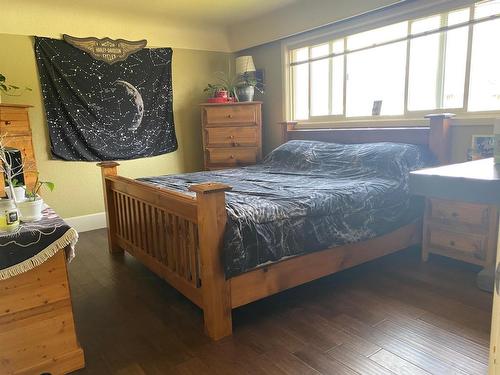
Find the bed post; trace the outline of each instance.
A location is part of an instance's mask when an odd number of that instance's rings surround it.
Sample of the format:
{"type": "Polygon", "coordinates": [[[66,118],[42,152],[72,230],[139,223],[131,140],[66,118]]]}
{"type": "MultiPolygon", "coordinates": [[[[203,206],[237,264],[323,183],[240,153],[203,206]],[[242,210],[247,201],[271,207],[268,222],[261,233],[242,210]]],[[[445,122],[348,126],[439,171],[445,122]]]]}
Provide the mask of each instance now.
{"type": "Polygon", "coordinates": [[[106,182],[106,177],[111,176],[116,176],[119,163],[115,162],[102,162],[97,164],[101,169],[104,199],[105,207],[107,228],[108,240],[108,249],[110,253],[119,253],[124,251],[118,246],[114,240],[114,233],[116,232],[115,223],[116,222],[115,217],[116,216],[115,209],[112,192],[108,190],[106,182]]]}
{"type": "Polygon", "coordinates": [[[227,216],[225,204],[225,191],[232,189],[228,185],[217,183],[204,183],[189,186],[189,190],[196,193],[198,210],[198,227],[201,268],[201,286],[203,305],[205,330],[209,337],[216,340],[232,334],[231,297],[230,282],[226,280],[222,262],[222,253],[223,239],[227,216]]]}
{"type": "Polygon", "coordinates": [[[455,115],[451,113],[443,113],[439,114],[429,114],[424,117],[430,120],[429,147],[437,158],[440,164],[448,164],[451,158],[450,151],[451,147],[450,143],[450,128],[451,120],[455,115]]]}
{"type": "Polygon", "coordinates": [[[279,123],[281,126],[281,144],[282,144],[286,143],[289,139],[288,132],[295,129],[295,126],[299,123],[295,121],[285,121],[279,123]]]}

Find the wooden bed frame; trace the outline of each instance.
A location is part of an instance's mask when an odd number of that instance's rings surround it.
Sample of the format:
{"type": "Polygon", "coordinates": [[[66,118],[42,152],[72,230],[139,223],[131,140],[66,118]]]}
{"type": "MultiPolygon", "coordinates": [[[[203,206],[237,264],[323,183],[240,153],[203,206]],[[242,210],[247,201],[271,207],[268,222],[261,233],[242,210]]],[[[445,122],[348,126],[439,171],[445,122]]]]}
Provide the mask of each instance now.
{"type": "MultiPolygon", "coordinates": [[[[232,334],[232,309],[288,289],[414,245],[421,241],[421,225],[420,221],[405,226],[385,235],[365,241],[336,247],[290,258],[260,267],[229,279],[225,278],[221,255],[224,229],[226,224],[225,193],[232,187],[219,183],[204,183],[189,186],[189,191],[196,192],[195,196],[157,187],[117,175],[117,162],[99,162],[102,174],[108,231],[109,251],[113,253],[127,251],[197,305],[203,310],[205,330],[209,337],[216,340],[232,334]]],[[[361,143],[383,141],[400,142],[416,144],[428,144],[442,164],[448,161],[449,149],[449,114],[430,115],[430,127],[339,129],[298,129],[293,122],[283,123],[283,141],[294,139],[317,140],[344,143],[361,143]]]]}

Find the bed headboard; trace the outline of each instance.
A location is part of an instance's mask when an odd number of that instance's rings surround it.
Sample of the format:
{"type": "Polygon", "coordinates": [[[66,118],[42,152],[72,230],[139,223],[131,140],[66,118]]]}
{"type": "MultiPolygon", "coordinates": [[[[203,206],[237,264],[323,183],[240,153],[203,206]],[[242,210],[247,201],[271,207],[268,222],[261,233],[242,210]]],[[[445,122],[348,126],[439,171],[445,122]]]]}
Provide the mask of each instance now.
{"type": "Polygon", "coordinates": [[[282,139],[283,143],[290,140],[314,140],[327,142],[348,143],[394,142],[403,143],[427,145],[442,165],[450,163],[450,137],[449,130],[451,119],[454,115],[450,113],[442,113],[440,114],[432,114],[425,116],[430,121],[429,126],[415,127],[341,128],[311,129],[297,128],[297,122],[282,122],[282,139]]]}

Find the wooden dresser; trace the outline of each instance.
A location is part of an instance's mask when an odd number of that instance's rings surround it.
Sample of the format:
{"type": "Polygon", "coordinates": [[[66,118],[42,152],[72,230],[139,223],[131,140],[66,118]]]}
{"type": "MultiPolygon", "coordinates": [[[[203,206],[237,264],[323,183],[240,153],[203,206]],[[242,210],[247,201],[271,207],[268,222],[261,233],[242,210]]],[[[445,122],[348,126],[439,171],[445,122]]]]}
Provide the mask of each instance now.
{"type": "MultiPolygon", "coordinates": [[[[32,106],[27,105],[9,104],[0,104],[0,134],[6,135],[6,146],[18,149],[22,152],[23,160],[25,167],[25,177],[26,183],[29,187],[35,183],[37,170],[34,151],[32,141],[32,134],[29,119],[28,109],[32,106]]],[[[4,196],[3,174],[0,178],[0,196],[4,196]]]]}
{"type": "Polygon", "coordinates": [[[427,198],[424,221],[423,245],[422,254],[423,260],[427,260],[429,252],[446,256],[485,267],[494,264],[497,244],[498,212],[496,207],[491,205],[448,200],[433,198],[427,198]]]}
{"type": "Polygon", "coordinates": [[[222,169],[255,164],[262,159],[262,121],[261,110],[262,102],[243,102],[239,103],[230,103],[218,104],[206,103],[201,105],[204,158],[204,168],[207,170],[222,169]]]}
{"type": "Polygon", "coordinates": [[[65,250],[59,250],[55,255],[40,265],[31,270],[5,280],[0,280],[0,374],[36,375],[41,374],[65,374],[84,367],[84,354],[77,340],[74,321],[66,262],[65,250]]]}

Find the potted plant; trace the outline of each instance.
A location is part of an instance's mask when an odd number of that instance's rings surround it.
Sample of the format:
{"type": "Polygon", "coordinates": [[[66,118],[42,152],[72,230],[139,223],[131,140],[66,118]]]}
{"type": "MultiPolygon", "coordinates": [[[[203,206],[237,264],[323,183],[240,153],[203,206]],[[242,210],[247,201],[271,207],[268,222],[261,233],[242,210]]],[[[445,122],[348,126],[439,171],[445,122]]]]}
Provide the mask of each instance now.
{"type": "Polygon", "coordinates": [[[263,84],[255,75],[248,72],[244,72],[244,73],[240,75],[237,85],[238,91],[237,89],[238,98],[243,102],[253,101],[255,90],[259,91],[260,93],[264,93],[263,84]]]}
{"type": "Polygon", "coordinates": [[[22,222],[23,221],[36,221],[41,219],[42,215],[43,205],[44,201],[39,194],[40,191],[44,186],[51,191],[53,191],[55,187],[55,183],[48,181],[43,181],[39,179],[39,176],[37,172],[37,177],[34,185],[30,188],[26,187],[25,192],[26,200],[16,203],[20,212],[22,222]]]}
{"type": "Polygon", "coordinates": [[[229,74],[224,72],[219,71],[215,73],[216,81],[215,83],[209,83],[203,91],[208,94],[210,98],[215,98],[218,100],[212,100],[212,102],[219,102],[238,101],[237,91],[238,81],[238,77],[229,74]]]}

